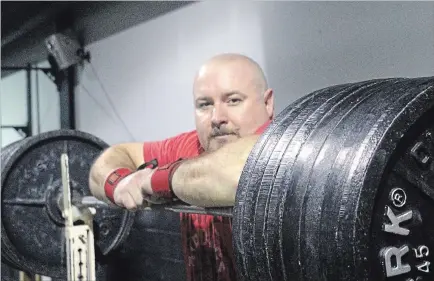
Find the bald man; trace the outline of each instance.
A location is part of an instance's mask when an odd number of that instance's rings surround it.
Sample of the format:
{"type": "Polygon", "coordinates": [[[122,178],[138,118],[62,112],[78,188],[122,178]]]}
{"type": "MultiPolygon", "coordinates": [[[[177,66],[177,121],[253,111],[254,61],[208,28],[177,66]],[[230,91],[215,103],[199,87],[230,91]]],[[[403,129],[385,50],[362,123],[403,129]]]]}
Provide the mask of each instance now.
{"type": "MultiPolygon", "coordinates": [[[[90,177],[90,188],[93,195],[101,200],[132,210],[151,202],[158,203],[180,200],[192,205],[207,207],[234,206],[236,190],[240,176],[248,156],[259,136],[269,124],[274,116],[273,91],[269,89],[262,68],[251,58],[238,54],[222,54],[211,58],[201,66],[194,80],[193,89],[196,129],[161,141],[153,142],[127,143],[115,145],[103,152],[91,168],[90,177]]],[[[189,214],[181,214],[181,231],[188,281],[209,281],[213,280],[230,281],[236,280],[235,264],[232,249],[231,220],[225,217],[189,214]]]]}

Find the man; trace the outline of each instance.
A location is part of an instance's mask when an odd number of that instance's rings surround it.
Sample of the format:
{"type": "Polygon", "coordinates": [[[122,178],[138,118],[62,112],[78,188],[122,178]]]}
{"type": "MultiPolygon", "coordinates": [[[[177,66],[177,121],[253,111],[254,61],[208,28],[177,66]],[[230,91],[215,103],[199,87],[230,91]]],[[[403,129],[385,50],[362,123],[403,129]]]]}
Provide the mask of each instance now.
{"type": "MultiPolygon", "coordinates": [[[[210,59],[200,68],[195,78],[193,89],[196,130],[157,142],[129,143],[115,145],[106,150],[96,161],[92,167],[90,175],[90,187],[93,195],[101,200],[132,210],[142,205],[160,200],[181,200],[189,204],[203,207],[234,206],[236,190],[241,173],[248,156],[259,136],[270,122],[274,115],[273,92],[268,86],[263,72],[257,63],[248,57],[238,54],[221,54],[210,59]],[[155,158],[159,167],[150,167],[147,163],[155,158]]],[[[189,214],[181,214],[181,228],[187,272],[187,280],[192,281],[222,280],[223,281],[236,280],[235,264],[232,249],[231,220],[228,218],[189,214]]]]}

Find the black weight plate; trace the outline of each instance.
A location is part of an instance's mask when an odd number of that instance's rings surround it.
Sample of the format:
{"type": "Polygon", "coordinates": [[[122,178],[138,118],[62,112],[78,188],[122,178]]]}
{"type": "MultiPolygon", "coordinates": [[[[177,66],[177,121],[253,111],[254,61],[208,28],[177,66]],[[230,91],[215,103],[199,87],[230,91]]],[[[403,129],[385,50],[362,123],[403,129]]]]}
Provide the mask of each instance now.
{"type": "MultiPolygon", "coordinates": [[[[91,164],[107,145],[96,137],[82,132],[70,130],[59,130],[42,134],[22,140],[17,150],[6,157],[2,157],[2,254],[4,246],[8,249],[7,256],[23,270],[52,277],[66,277],[66,263],[63,219],[55,203],[61,189],[60,155],[65,152],[69,155],[69,163],[70,181],[73,198],[91,195],[88,185],[88,177],[91,164]]],[[[94,230],[97,256],[108,253],[119,245],[127,233],[133,221],[133,213],[119,209],[98,207],[94,220],[94,230]]]]}
{"type": "MultiPolygon", "coordinates": [[[[327,92],[320,91],[314,94],[310,100],[301,107],[299,113],[295,118],[287,115],[283,122],[280,123],[278,130],[274,131],[272,136],[276,138],[277,143],[275,147],[264,149],[257,161],[253,175],[259,180],[253,184],[251,180],[247,183],[255,188],[253,193],[255,197],[252,200],[250,211],[244,216],[252,218],[252,223],[247,225],[249,227],[245,233],[252,233],[250,240],[252,244],[248,244],[251,248],[251,255],[247,256],[252,258],[248,264],[251,280],[261,280],[269,276],[270,270],[267,269],[267,264],[272,263],[272,264],[281,263],[280,257],[274,253],[270,256],[263,243],[266,230],[264,229],[266,216],[265,212],[268,207],[268,201],[270,194],[269,181],[274,178],[277,168],[281,165],[285,167],[291,163],[280,163],[282,155],[295,133],[301,129],[310,115],[315,113],[329,97],[327,92]]],[[[275,197],[270,198],[272,206],[275,201],[275,197]]],[[[289,149],[297,150],[296,146],[289,149]]],[[[342,92],[340,91],[336,87],[335,91],[342,92]]]]}
{"type": "Polygon", "coordinates": [[[277,230],[282,227],[279,224],[279,210],[284,203],[283,199],[288,191],[289,186],[282,185],[287,170],[291,170],[299,157],[310,157],[303,150],[307,145],[309,148],[309,153],[314,154],[316,147],[323,136],[315,136],[319,128],[326,130],[339,120],[340,116],[334,111],[353,106],[353,102],[349,98],[351,93],[358,93],[360,89],[370,86],[380,87],[384,81],[368,81],[338,90],[335,87],[326,89],[322,94],[323,99],[318,99],[319,103],[310,109],[306,108],[306,116],[298,125],[296,130],[289,125],[284,136],[280,139],[278,146],[283,148],[273,152],[265,169],[265,173],[259,185],[260,192],[256,203],[254,233],[255,245],[256,249],[254,258],[256,262],[257,267],[267,266],[265,271],[266,275],[260,276],[258,280],[266,278],[274,280],[279,280],[283,278],[281,269],[287,257],[283,256],[279,251],[280,245],[276,243],[279,239],[277,230]],[[279,263],[275,262],[276,256],[280,257],[279,263]],[[315,137],[316,143],[308,143],[315,137]]]}
{"type": "Polygon", "coordinates": [[[359,195],[366,203],[354,214],[359,217],[358,222],[361,227],[370,226],[370,232],[366,232],[361,229],[354,229],[354,240],[363,245],[372,245],[359,253],[356,260],[361,264],[360,258],[369,254],[371,270],[367,272],[360,272],[368,276],[374,276],[380,280],[434,280],[432,267],[434,262],[432,251],[434,247],[434,225],[431,217],[434,212],[434,165],[428,160],[428,165],[421,164],[419,157],[426,156],[431,160],[434,154],[432,137],[434,122],[434,78],[433,77],[424,85],[414,85],[419,82],[418,78],[403,87],[402,91],[408,94],[392,109],[391,120],[383,121],[382,128],[385,132],[383,137],[372,154],[373,158],[366,172],[370,176],[366,178],[359,195]],[[408,229],[408,235],[385,229],[386,225],[391,224],[390,218],[404,214],[412,210],[411,219],[405,218],[399,225],[403,228],[408,229]],[[404,190],[407,201],[400,207],[393,205],[390,195],[399,193],[404,190]],[[402,264],[395,270],[387,272],[387,262],[392,260],[392,265],[401,257],[402,264]],[[408,253],[398,256],[392,255],[401,247],[404,252],[407,246],[408,253]],[[419,92],[411,93],[412,88],[418,86],[419,92]],[[365,213],[373,213],[374,217],[361,216],[365,213]],[[382,186],[376,193],[371,187],[382,186]],[[393,214],[387,212],[389,207],[393,214]],[[389,253],[390,260],[386,258],[389,253]],[[429,249],[430,253],[425,252],[429,249]]]}
{"type": "MultiPolygon", "coordinates": [[[[318,91],[301,99],[287,108],[300,107],[301,110],[295,118],[289,115],[283,115],[277,116],[285,119],[279,125],[280,133],[276,134],[276,131],[267,130],[263,136],[271,133],[278,143],[276,148],[272,149],[265,149],[259,154],[254,149],[251,154],[257,163],[249,163],[245,166],[254,168],[253,173],[249,172],[250,177],[245,181],[240,181],[244,186],[238,189],[243,190],[246,185],[249,191],[247,194],[253,194],[256,196],[256,203],[252,203],[254,199],[247,203],[246,202],[251,196],[239,197],[249,207],[250,211],[245,213],[243,225],[245,229],[244,234],[248,240],[244,247],[251,249],[243,255],[247,273],[249,276],[244,280],[261,280],[265,278],[275,278],[279,281],[279,275],[282,271],[281,264],[283,263],[280,254],[269,251],[274,245],[263,245],[266,233],[276,233],[278,229],[265,229],[265,222],[267,215],[265,212],[268,207],[274,210],[279,199],[279,189],[270,189],[271,180],[275,177],[279,178],[279,174],[284,170],[276,170],[281,166],[287,167],[291,164],[281,157],[291,139],[312,115],[316,115],[324,110],[321,106],[336,93],[340,93],[345,94],[347,88],[356,88],[360,85],[340,85],[329,89],[318,91]],[[269,267],[277,267],[277,271],[269,267]]],[[[297,147],[290,147],[296,155],[297,147]]],[[[309,121],[312,127],[315,122],[309,121]]],[[[273,227],[271,224],[266,227],[273,227]]],[[[238,233],[233,236],[237,237],[238,233]]]]}
{"type": "Polygon", "coordinates": [[[258,180],[257,174],[252,174],[258,160],[257,154],[269,151],[277,141],[283,132],[275,131],[280,129],[281,123],[291,118],[283,118],[290,115],[294,119],[299,113],[304,103],[312,100],[307,98],[297,104],[294,104],[284,109],[273,121],[262,135],[253,148],[247,160],[239,181],[236,197],[236,203],[233,212],[233,244],[236,254],[238,274],[243,280],[248,279],[249,274],[251,274],[249,262],[247,258],[252,256],[253,246],[253,237],[249,236],[251,232],[250,226],[253,220],[251,215],[252,211],[253,199],[256,195],[256,189],[248,188],[251,176],[255,178],[254,180],[258,180]]]}
{"type": "Polygon", "coordinates": [[[382,183],[383,188],[377,196],[374,212],[375,216],[372,222],[371,240],[376,242],[370,250],[370,256],[373,261],[371,268],[370,276],[379,276],[384,280],[434,280],[433,268],[434,260],[432,253],[434,246],[434,224],[431,217],[434,213],[434,166],[433,162],[434,152],[434,112],[429,112],[427,117],[413,128],[411,133],[412,137],[401,142],[390,166],[388,167],[382,183]],[[403,220],[398,227],[385,227],[392,224],[391,218],[398,221],[401,215],[403,220]],[[397,268],[393,268],[394,262],[398,257],[403,263],[397,268]],[[412,136],[418,136],[415,140],[412,136]],[[421,132],[423,128],[427,129],[421,132]]]}
{"type": "MultiPolygon", "coordinates": [[[[236,198],[236,204],[234,208],[233,225],[234,248],[236,253],[237,265],[238,273],[243,280],[255,280],[255,273],[258,268],[250,266],[254,255],[252,230],[252,227],[254,219],[253,214],[254,214],[255,200],[258,191],[257,187],[260,183],[261,179],[261,172],[265,168],[263,163],[257,164],[260,158],[268,159],[269,155],[287,127],[295,120],[294,131],[299,125],[301,120],[305,119],[307,113],[300,114],[306,108],[312,108],[312,103],[317,106],[321,104],[321,100],[314,100],[317,96],[321,99],[324,98],[322,91],[317,91],[311,95],[302,98],[286,108],[279,114],[262,135],[255,146],[249,156],[239,181],[236,198]]],[[[345,88],[345,85],[340,85],[335,88],[336,90],[345,88]]]]}
{"type": "MultiPolygon", "coordinates": [[[[276,149],[271,154],[261,148],[266,144],[258,142],[243,172],[243,176],[236,198],[244,204],[235,206],[234,219],[239,225],[234,230],[235,247],[241,280],[384,280],[377,274],[373,274],[367,279],[366,275],[372,267],[368,264],[380,255],[375,251],[369,256],[370,243],[376,242],[367,238],[370,228],[369,223],[373,213],[374,197],[380,185],[360,184],[376,178],[363,172],[368,168],[381,176],[381,166],[368,165],[370,159],[382,160],[381,165],[385,165],[387,158],[381,149],[379,154],[372,152],[383,144],[388,144],[389,157],[393,150],[387,140],[388,135],[401,138],[410,125],[428,108],[432,107],[433,92],[427,88],[433,83],[431,78],[418,79],[393,79],[368,81],[364,85],[360,84],[343,99],[330,100],[321,109],[306,117],[306,123],[297,131],[288,130],[276,146],[274,141],[271,147],[276,149]],[[423,105],[406,107],[417,94],[423,105]],[[247,209],[254,219],[238,216],[247,209]],[[392,123],[402,117],[398,133],[392,123]],[[361,195],[362,191],[372,196],[370,201],[361,195]],[[360,222],[361,217],[366,218],[364,228],[360,222]],[[257,212],[251,212],[254,203],[257,212]],[[403,114],[404,109],[413,116],[403,114]],[[243,200],[247,194],[250,202],[243,200]],[[381,85],[390,83],[383,88],[379,89],[381,85]],[[364,154],[359,151],[369,152],[364,154]]],[[[427,263],[420,263],[422,271],[427,268],[427,263]]],[[[422,246],[419,250],[420,255],[427,254],[422,246]]],[[[423,210],[430,210],[428,202],[423,210]]]]}
{"type": "MultiPolygon", "coordinates": [[[[14,223],[20,220],[16,217],[8,215],[4,212],[4,203],[6,200],[3,191],[11,189],[13,190],[17,188],[17,184],[11,184],[5,180],[8,176],[9,169],[13,170],[14,163],[10,160],[17,156],[14,154],[22,148],[26,146],[28,142],[34,138],[28,138],[16,142],[10,145],[4,150],[3,149],[1,154],[2,160],[2,224],[2,256],[8,256],[7,260],[10,260],[15,267],[21,270],[28,270],[19,255],[17,255],[16,249],[13,244],[9,240],[4,227],[3,223],[8,220],[9,220],[13,223],[13,227],[23,227],[14,223]]],[[[29,237],[31,237],[30,233],[34,234],[28,230],[30,229],[24,229],[30,232],[25,233],[29,237]]],[[[30,222],[34,222],[31,219],[30,222]]]]}
{"type": "Polygon", "coordinates": [[[1,280],[4,281],[15,281],[20,280],[19,271],[12,267],[11,267],[3,261],[1,263],[1,280]]]}
{"type": "MultiPolygon", "coordinates": [[[[19,270],[20,266],[20,265],[15,262],[13,258],[9,257],[14,253],[12,245],[3,243],[3,239],[1,239],[1,250],[2,262],[4,262],[9,265],[19,270]]],[[[9,144],[1,149],[1,161],[2,169],[3,171],[3,166],[10,157],[19,147],[22,142],[23,141],[19,140],[9,144]]]]}
{"type": "MultiPolygon", "coordinates": [[[[372,96],[349,113],[333,131],[324,145],[328,150],[323,149],[324,158],[330,160],[321,161],[319,165],[325,170],[332,172],[326,173],[316,169],[310,178],[310,193],[318,194],[325,190],[322,206],[313,204],[313,199],[307,198],[305,204],[309,209],[304,217],[305,227],[301,231],[309,234],[302,238],[309,236],[319,249],[317,256],[309,255],[306,246],[301,254],[302,258],[314,260],[321,263],[317,274],[343,280],[384,280],[379,276],[367,277],[368,272],[372,269],[372,259],[362,252],[373,244],[377,244],[375,240],[363,240],[364,235],[370,231],[370,226],[361,224],[363,217],[370,217],[374,214],[371,208],[376,199],[360,193],[368,187],[372,195],[382,187],[378,184],[361,185],[365,181],[375,179],[374,174],[365,172],[372,158],[377,156],[374,151],[381,140],[387,138],[384,135],[386,130],[390,130],[400,138],[405,131],[390,128],[391,123],[398,117],[404,106],[408,105],[413,97],[425,89],[426,78],[420,80],[402,80],[385,88],[380,92],[372,96]],[[321,220],[321,225],[312,224],[316,219],[321,220]],[[359,237],[355,237],[357,230],[364,234],[359,237]],[[322,213],[315,213],[314,209],[321,209],[322,213]],[[313,231],[316,226],[316,235],[313,231]]],[[[378,156],[384,161],[388,160],[382,151],[378,156]]],[[[375,172],[381,171],[377,165],[375,172]]],[[[389,152],[393,151],[393,147],[389,147],[389,152]]],[[[303,273],[309,275],[312,270],[303,273]]],[[[299,244],[309,243],[305,240],[299,244]]]]}
{"type": "Polygon", "coordinates": [[[134,223],[129,236],[121,248],[121,251],[115,256],[120,259],[116,261],[116,265],[113,270],[123,278],[118,280],[138,281],[149,280],[172,280],[181,281],[186,280],[186,273],[185,262],[183,252],[180,222],[180,218],[179,214],[165,210],[142,210],[137,212],[134,223]]]}
{"type": "MultiPolygon", "coordinates": [[[[333,164],[337,153],[341,162],[343,155],[349,155],[349,153],[338,139],[333,138],[333,133],[345,118],[371,98],[378,98],[377,103],[381,98],[379,94],[386,87],[393,91],[393,85],[397,80],[386,80],[381,83],[360,88],[355,91],[349,92],[344,100],[330,100],[327,106],[332,106],[333,110],[324,115],[305,143],[300,153],[303,157],[298,157],[296,162],[285,178],[293,188],[293,192],[288,195],[284,201],[288,215],[282,226],[282,232],[284,255],[287,259],[285,268],[289,268],[295,278],[310,280],[321,280],[321,276],[329,276],[332,270],[321,264],[325,262],[334,263],[333,259],[324,260],[320,250],[322,244],[330,245],[334,243],[332,238],[327,239],[328,232],[319,229],[322,214],[327,213],[324,206],[324,198],[333,188],[323,185],[334,168],[333,164]]],[[[357,124],[363,124],[364,119],[360,117],[356,125],[346,126],[344,131],[339,134],[339,136],[346,133],[352,135],[357,129],[357,124]]],[[[336,201],[330,200],[327,202],[334,206],[336,201]]],[[[383,100],[383,104],[386,104],[391,101],[383,100]]],[[[338,172],[344,169],[339,167],[338,172]]],[[[337,214],[332,218],[337,219],[337,214]]],[[[346,270],[335,267],[342,271],[346,270]]]]}
{"type": "MultiPolygon", "coordinates": [[[[312,154],[304,159],[299,158],[296,164],[288,175],[288,184],[294,187],[294,192],[286,197],[282,235],[282,245],[286,262],[285,268],[292,272],[289,276],[303,280],[383,280],[377,276],[367,277],[372,261],[367,254],[361,254],[365,249],[369,249],[376,241],[361,241],[362,236],[358,239],[354,237],[354,232],[369,233],[370,226],[361,227],[361,217],[372,216],[373,199],[369,200],[367,196],[361,196],[362,183],[368,178],[372,179],[372,174],[366,174],[366,170],[373,155],[378,142],[384,138],[384,130],[390,127],[386,124],[396,118],[403,106],[408,104],[413,96],[423,91],[426,80],[416,81],[420,84],[414,84],[414,81],[398,79],[393,81],[381,90],[368,88],[364,90],[364,98],[355,95],[351,97],[357,105],[350,111],[346,113],[339,123],[327,137],[327,141],[323,143],[320,150],[311,151],[318,138],[312,137],[311,141],[305,144],[305,150],[312,154]]],[[[370,185],[372,192],[380,189],[378,185],[370,185]]],[[[315,133],[320,135],[325,124],[315,133]]],[[[394,131],[398,136],[404,131],[394,131]]]]}
{"type": "MultiPolygon", "coordinates": [[[[372,132],[381,128],[377,122],[378,118],[385,117],[387,113],[394,116],[389,109],[399,97],[403,95],[403,87],[408,80],[397,79],[392,81],[381,90],[369,88],[363,90],[364,94],[362,99],[359,95],[351,95],[355,105],[351,111],[345,113],[344,117],[330,134],[325,130],[327,123],[320,125],[302,150],[301,154],[306,153],[308,157],[298,159],[292,170],[287,175],[285,185],[291,185],[294,189],[286,198],[283,215],[282,246],[286,260],[285,268],[291,273],[286,276],[301,280],[380,280],[377,275],[374,279],[365,279],[359,270],[369,270],[370,266],[353,266],[356,262],[354,256],[359,250],[355,245],[351,235],[355,230],[360,228],[359,222],[360,216],[352,217],[345,212],[349,209],[360,207],[356,205],[363,200],[356,199],[356,203],[350,201],[360,194],[356,190],[361,188],[360,184],[367,175],[362,172],[355,172],[356,167],[366,167],[370,154],[361,152],[363,148],[376,147],[366,141],[366,136],[371,136],[372,132]],[[321,135],[327,136],[326,143],[321,143],[321,135]],[[353,184],[350,189],[344,184],[349,181],[353,184]],[[349,227],[344,229],[337,226],[340,224],[349,227]]],[[[414,93],[419,93],[422,89],[414,85],[414,93]]],[[[363,244],[361,248],[369,248],[369,244],[363,244]]],[[[368,260],[366,255],[358,258],[368,260]]],[[[366,206],[365,202],[360,206],[366,206]]],[[[367,214],[362,212],[358,215],[367,214]]]]}

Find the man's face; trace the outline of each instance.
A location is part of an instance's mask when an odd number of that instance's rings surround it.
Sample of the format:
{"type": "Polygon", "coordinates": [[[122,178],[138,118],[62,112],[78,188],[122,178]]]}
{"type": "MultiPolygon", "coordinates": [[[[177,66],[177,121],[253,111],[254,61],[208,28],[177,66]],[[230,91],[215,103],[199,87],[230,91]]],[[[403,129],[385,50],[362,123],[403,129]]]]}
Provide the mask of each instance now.
{"type": "Polygon", "coordinates": [[[258,79],[256,74],[246,63],[234,61],[232,62],[216,63],[203,67],[199,73],[194,86],[195,119],[196,127],[202,147],[207,151],[214,151],[226,144],[242,137],[253,134],[262,125],[273,116],[273,99],[271,90],[264,91],[258,87],[258,79]]]}

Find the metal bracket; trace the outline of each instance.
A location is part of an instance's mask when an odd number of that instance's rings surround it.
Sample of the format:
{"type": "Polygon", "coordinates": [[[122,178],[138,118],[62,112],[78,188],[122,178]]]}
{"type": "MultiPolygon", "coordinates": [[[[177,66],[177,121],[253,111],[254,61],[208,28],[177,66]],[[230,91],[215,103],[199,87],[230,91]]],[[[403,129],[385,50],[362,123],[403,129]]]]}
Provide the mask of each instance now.
{"type": "Polygon", "coordinates": [[[83,207],[78,207],[71,204],[71,194],[69,180],[69,173],[68,158],[67,154],[61,154],[61,167],[63,191],[63,200],[59,201],[62,214],[65,219],[65,233],[66,243],[67,265],[67,281],[95,281],[95,252],[94,245],[93,222],[93,216],[96,212],[95,208],[83,207]],[[85,223],[81,225],[74,225],[74,222],[79,220],[85,223]]]}
{"type": "Polygon", "coordinates": [[[21,126],[5,125],[1,125],[1,128],[4,129],[11,128],[13,129],[24,138],[30,136],[29,126],[21,126]]]}

